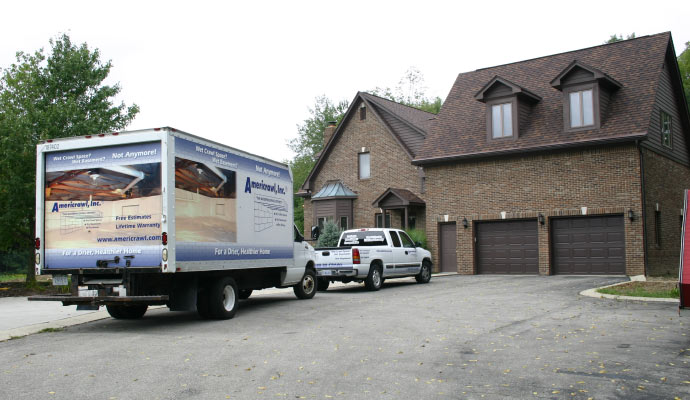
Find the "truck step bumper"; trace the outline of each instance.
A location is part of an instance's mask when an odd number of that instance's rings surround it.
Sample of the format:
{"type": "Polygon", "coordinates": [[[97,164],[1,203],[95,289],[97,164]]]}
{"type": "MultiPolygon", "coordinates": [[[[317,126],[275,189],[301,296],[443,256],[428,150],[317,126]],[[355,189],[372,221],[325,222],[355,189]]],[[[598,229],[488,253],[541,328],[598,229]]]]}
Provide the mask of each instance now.
{"type": "Polygon", "coordinates": [[[62,301],[64,306],[71,305],[123,305],[132,304],[165,305],[169,300],[169,296],[165,295],[155,296],[111,296],[89,297],[85,297],[69,295],[36,295],[28,298],[29,301],[62,301]]]}

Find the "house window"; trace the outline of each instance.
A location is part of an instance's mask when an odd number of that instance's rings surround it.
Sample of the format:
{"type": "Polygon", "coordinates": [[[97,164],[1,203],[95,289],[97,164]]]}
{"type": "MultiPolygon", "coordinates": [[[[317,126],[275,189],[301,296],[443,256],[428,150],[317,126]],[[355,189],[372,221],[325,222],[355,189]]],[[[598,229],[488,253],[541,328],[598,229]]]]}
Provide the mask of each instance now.
{"type": "Polygon", "coordinates": [[[391,215],[387,213],[385,215],[385,226],[384,223],[384,219],[383,214],[379,213],[375,213],[375,227],[380,228],[390,228],[391,224],[391,215]]]}
{"type": "Polygon", "coordinates": [[[343,230],[347,230],[348,228],[348,218],[345,216],[341,216],[340,219],[340,228],[343,230]]]}
{"type": "Polygon", "coordinates": [[[513,136],[513,132],[512,103],[495,104],[491,106],[491,116],[492,134],[492,138],[496,138],[509,137],[513,136]]]}
{"type": "Polygon", "coordinates": [[[670,149],[672,146],[672,119],[670,115],[663,111],[661,111],[660,114],[661,132],[661,136],[662,144],[670,149]]]}
{"type": "Polygon", "coordinates": [[[366,118],[366,107],[363,103],[360,108],[360,120],[365,120],[366,118]]]}
{"type": "Polygon", "coordinates": [[[359,153],[359,178],[362,179],[366,179],[370,178],[370,153],[366,152],[368,153],[359,153]]]}
{"type": "Polygon", "coordinates": [[[324,227],[327,221],[333,222],[333,217],[320,217],[318,218],[317,219],[317,224],[319,228],[320,231],[323,232],[324,227]]]}
{"type": "Polygon", "coordinates": [[[569,92],[570,123],[570,128],[576,128],[594,125],[593,89],[589,89],[587,90],[569,92]]]}

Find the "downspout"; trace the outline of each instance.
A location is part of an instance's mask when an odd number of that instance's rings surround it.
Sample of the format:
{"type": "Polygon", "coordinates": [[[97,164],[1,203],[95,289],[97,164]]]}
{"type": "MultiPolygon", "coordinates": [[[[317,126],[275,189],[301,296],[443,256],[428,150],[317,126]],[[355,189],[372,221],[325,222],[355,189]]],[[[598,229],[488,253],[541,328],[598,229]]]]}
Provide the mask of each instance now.
{"type": "Polygon", "coordinates": [[[639,139],[635,141],[639,154],[640,167],[641,185],[641,193],[642,205],[641,218],[643,234],[644,260],[644,275],[647,276],[648,264],[648,249],[646,231],[646,199],[644,165],[644,158],[642,148],[639,139]]]}

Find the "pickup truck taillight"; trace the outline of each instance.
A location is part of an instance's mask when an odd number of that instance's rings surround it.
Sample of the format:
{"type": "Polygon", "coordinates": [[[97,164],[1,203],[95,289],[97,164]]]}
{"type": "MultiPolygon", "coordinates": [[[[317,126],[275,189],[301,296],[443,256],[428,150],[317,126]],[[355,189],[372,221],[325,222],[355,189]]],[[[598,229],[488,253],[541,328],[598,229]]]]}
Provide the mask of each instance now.
{"type": "Polygon", "coordinates": [[[352,260],[353,264],[360,264],[360,254],[358,249],[357,248],[353,248],[352,251],[352,260]]]}

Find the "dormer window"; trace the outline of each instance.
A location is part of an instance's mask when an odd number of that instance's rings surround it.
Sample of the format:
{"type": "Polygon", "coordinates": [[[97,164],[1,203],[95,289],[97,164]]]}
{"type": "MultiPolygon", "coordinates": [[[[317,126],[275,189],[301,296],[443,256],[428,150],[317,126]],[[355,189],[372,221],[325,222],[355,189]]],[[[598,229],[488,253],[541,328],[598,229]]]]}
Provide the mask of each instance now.
{"type": "Polygon", "coordinates": [[[612,94],[621,87],[620,83],[597,69],[574,60],[570,65],[563,70],[556,78],[551,81],[551,85],[563,93],[564,132],[581,130],[598,129],[602,125],[612,94]]]}
{"type": "Polygon", "coordinates": [[[492,113],[491,124],[492,138],[497,139],[495,138],[509,137],[513,136],[512,106],[512,103],[507,103],[497,104],[491,106],[492,113]]]}
{"type": "Polygon", "coordinates": [[[486,104],[486,118],[487,136],[488,140],[506,140],[504,139],[516,140],[518,136],[521,126],[525,126],[528,121],[524,120],[528,117],[532,105],[542,99],[540,97],[517,85],[505,79],[496,76],[490,81],[475,95],[475,99],[486,104]]]}

